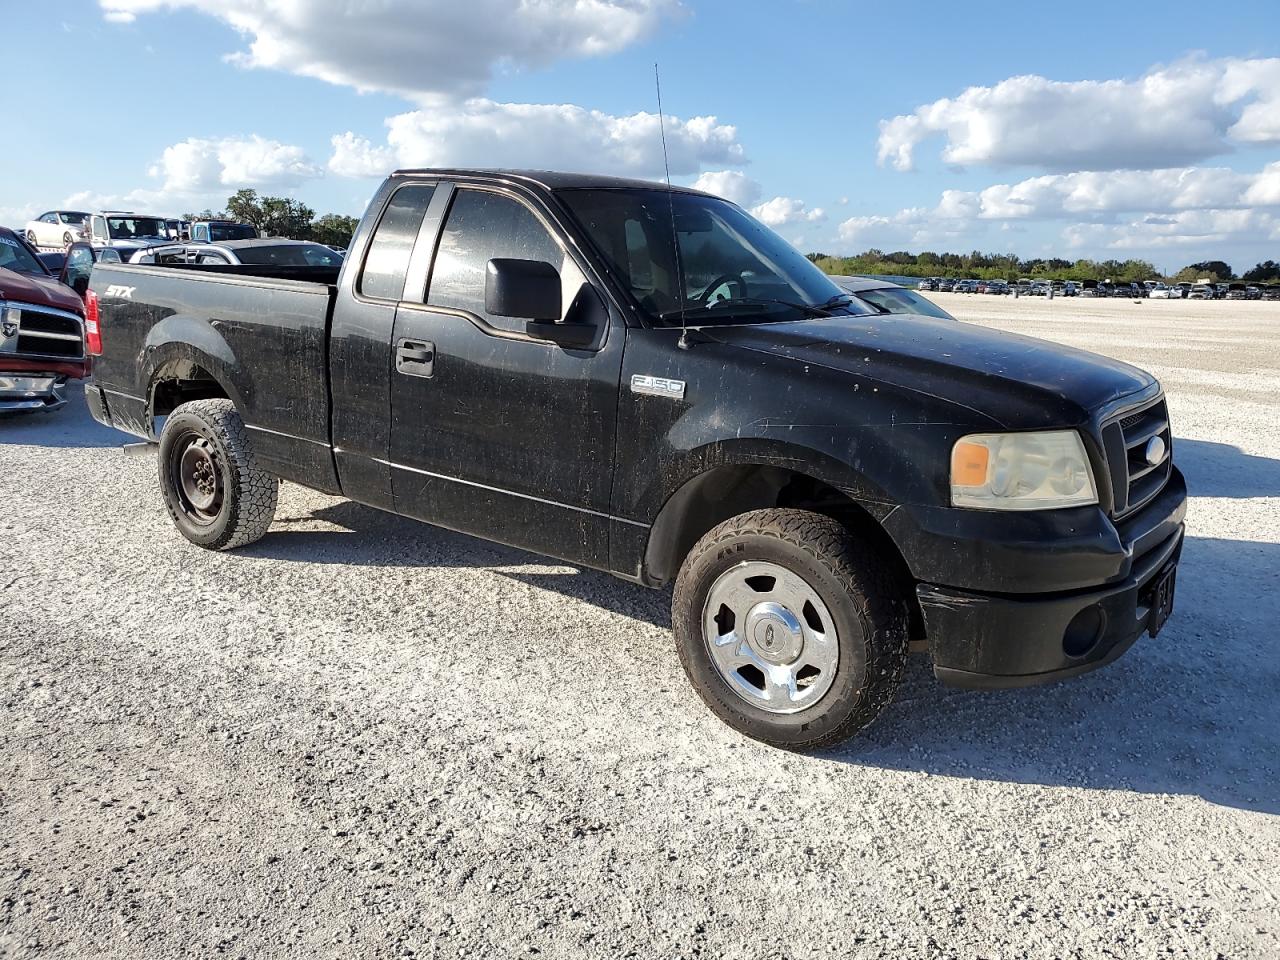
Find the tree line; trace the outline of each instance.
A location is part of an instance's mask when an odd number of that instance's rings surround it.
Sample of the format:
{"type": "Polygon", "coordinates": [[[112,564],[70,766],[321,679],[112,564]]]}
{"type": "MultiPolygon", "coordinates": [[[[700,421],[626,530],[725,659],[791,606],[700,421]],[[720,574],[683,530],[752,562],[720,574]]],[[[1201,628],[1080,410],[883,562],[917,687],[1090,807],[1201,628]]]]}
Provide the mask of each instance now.
{"type": "Polygon", "coordinates": [[[241,189],[227,199],[225,210],[217,212],[207,209],[198,214],[190,213],[184,215],[184,219],[225,219],[252,224],[261,235],[311,241],[345,248],[349,246],[359,221],[354,217],[329,213],[317,218],[314,210],[299,201],[288,198],[260,196],[252,189],[241,189]]]}
{"type": "Polygon", "coordinates": [[[916,255],[902,250],[889,253],[873,248],[853,256],[839,257],[821,253],[809,253],[807,257],[828,274],[879,275],[883,274],[916,277],[941,277],[1014,280],[1026,277],[1034,279],[1140,281],[1150,279],[1162,279],[1173,282],[1194,281],[1204,278],[1218,282],[1237,280],[1257,282],[1280,281],[1280,263],[1270,260],[1262,262],[1238,277],[1226,261],[1212,260],[1189,264],[1171,276],[1163,276],[1152,263],[1140,259],[1108,260],[1045,258],[1021,259],[1013,254],[995,254],[976,251],[966,254],[923,252],[916,255]]]}

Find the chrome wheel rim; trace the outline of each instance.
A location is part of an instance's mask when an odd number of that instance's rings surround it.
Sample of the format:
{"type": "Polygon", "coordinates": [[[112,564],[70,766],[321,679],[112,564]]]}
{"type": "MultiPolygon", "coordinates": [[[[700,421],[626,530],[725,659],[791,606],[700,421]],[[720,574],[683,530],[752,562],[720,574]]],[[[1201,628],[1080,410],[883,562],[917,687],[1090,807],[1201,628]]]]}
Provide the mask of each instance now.
{"type": "Polygon", "coordinates": [[[817,591],[801,577],[783,566],[765,561],[744,561],[720,574],[709,589],[703,613],[703,632],[710,660],[720,677],[743,701],[772,714],[793,714],[813,706],[831,689],[839,662],[839,647],[835,623],[817,591]]]}

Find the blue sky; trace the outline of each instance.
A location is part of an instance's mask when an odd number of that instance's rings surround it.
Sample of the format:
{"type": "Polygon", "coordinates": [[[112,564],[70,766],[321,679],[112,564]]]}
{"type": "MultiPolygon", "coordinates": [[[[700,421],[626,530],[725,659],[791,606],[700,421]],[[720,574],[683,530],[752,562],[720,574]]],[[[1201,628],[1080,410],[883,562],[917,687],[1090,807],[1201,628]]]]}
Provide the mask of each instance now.
{"type": "Polygon", "coordinates": [[[674,174],[743,203],[804,250],[998,250],[1030,255],[1144,257],[1169,270],[1198,259],[1225,258],[1241,271],[1261,259],[1280,259],[1280,37],[1273,3],[1221,3],[1207,16],[1203,4],[1074,4],[1069,12],[1042,4],[905,4],[891,20],[884,5],[788,0],[766,4],[661,0],[540,0],[379,0],[218,0],[73,0],[55,5],[0,0],[4,55],[11,76],[28,81],[26,96],[7,100],[0,222],[14,227],[47,208],[121,204],[169,215],[216,205],[241,185],[300,198],[320,212],[360,213],[381,172],[402,165],[550,166],[660,177],[652,67],[660,61],[674,174]]]}

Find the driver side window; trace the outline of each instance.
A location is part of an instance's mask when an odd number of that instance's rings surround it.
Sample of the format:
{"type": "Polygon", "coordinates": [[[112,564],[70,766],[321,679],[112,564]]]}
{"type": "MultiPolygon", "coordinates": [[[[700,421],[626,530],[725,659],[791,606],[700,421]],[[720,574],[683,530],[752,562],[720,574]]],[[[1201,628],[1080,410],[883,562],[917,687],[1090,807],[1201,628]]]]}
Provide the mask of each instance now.
{"type": "Polygon", "coordinates": [[[485,309],[485,283],[488,260],[496,258],[509,258],[548,262],[560,273],[562,285],[562,318],[585,282],[585,277],[532,210],[516,199],[489,191],[463,188],[458,190],[452,202],[438,245],[429,284],[428,304],[465,311],[481,318],[490,325],[502,330],[524,333],[525,320],[488,314],[485,309]]]}

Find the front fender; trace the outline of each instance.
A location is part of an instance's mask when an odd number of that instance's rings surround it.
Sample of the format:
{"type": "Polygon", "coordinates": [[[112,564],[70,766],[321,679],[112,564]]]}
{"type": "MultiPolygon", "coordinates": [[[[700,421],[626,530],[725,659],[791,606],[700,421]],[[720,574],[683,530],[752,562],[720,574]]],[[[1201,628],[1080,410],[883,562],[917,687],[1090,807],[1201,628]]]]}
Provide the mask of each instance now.
{"type": "MultiPolygon", "coordinates": [[[[895,509],[884,490],[862,472],[818,449],[767,438],[750,438],[709,444],[690,452],[678,475],[663,478],[673,483],[641,542],[636,527],[616,527],[623,549],[629,535],[642,557],[639,580],[655,585],[672,579],[685,553],[707,529],[738,513],[777,505],[785,489],[799,483],[807,489],[835,491],[834,500],[850,500],[878,522],[895,509]]],[[[620,554],[621,569],[634,569],[630,558],[620,554]]]]}

